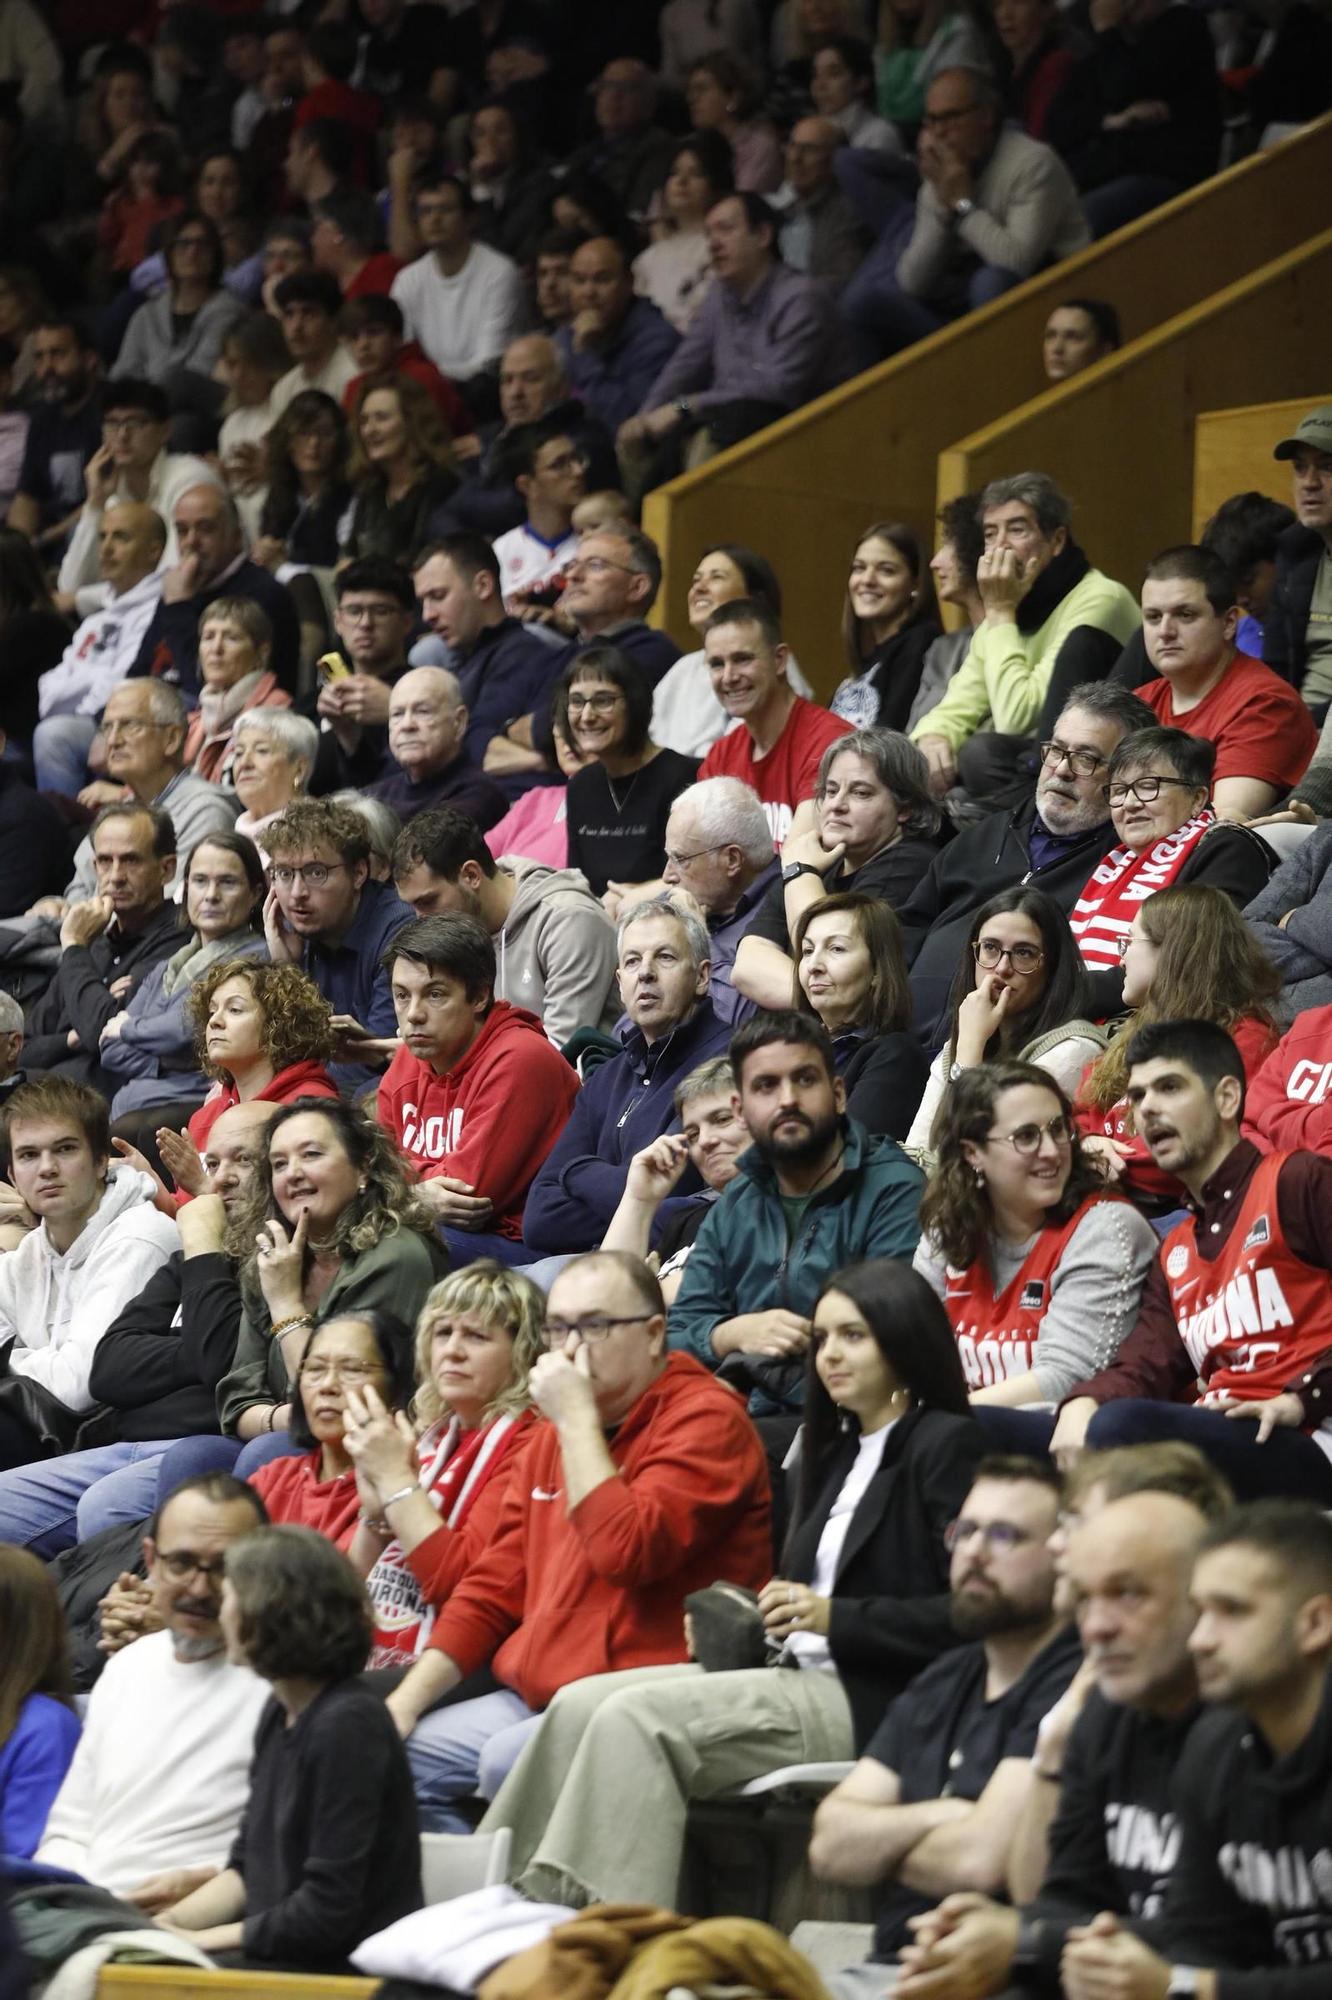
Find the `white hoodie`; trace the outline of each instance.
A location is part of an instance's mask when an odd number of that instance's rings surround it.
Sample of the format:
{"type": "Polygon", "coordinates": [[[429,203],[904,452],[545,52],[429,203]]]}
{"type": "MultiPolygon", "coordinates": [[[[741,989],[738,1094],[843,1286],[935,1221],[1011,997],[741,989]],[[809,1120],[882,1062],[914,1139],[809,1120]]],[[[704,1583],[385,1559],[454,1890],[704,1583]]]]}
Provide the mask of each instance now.
{"type": "Polygon", "coordinates": [[[15,1335],[8,1362],[10,1373],[29,1376],[75,1413],[91,1408],[89,1381],[94,1350],[106,1329],[180,1246],[176,1223],[153,1206],[154,1184],[150,1177],[122,1163],[112,1166],[105,1196],[74,1244],[62,1255],[53,1247],[44,1222],[30,1232],[14,1250],[0,1257],[0,1343],[15,1335]]]}

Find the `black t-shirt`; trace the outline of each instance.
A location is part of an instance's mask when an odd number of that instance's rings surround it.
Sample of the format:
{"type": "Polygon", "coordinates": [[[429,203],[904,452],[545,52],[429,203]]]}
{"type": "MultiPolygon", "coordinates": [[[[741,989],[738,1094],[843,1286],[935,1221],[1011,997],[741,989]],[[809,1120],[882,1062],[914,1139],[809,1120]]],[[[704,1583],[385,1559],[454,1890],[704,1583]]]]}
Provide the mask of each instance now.
{"type": "Polygon", "coordinates": [[[43,527],[64,517],[81,503],[85,496],[84,467],[102,442],[101,414],[93,397],[72,413],[62,405],[39,404],[32,413],[17,490],[38,503],[43,527]]]}
{"type": "MultiPolygon", "coordinates": [[[[859,870],[830,876],[827,880],[828,893],[858,892],[874,897],[895,910],[905,902],[927,871],[939,850],[935,841],[905,833],[902,839],[865,862],[859,870]]],[[[789,955],[791,946],[784,901],[785,887],[779,876],[760,903],[746,934],[763,937],[789,955]]]]}
{"type": "MultiPolygon", "coordinates": [[[[946,1797],[977,1800],[1001,1761],[1032,1756],[1040,1721],[1064,1692],[1082,1659],[1076,1633],[1067,1626],[1051,1639],[1008,1692],[992,1702],[985,1699],[986,1661],[982,1643],[954,1648],[918,1675],[891,1705],[864,1753],[898,1775],[902,1804],[946,1797]]],[[[908,1940],[907,1919],[934,1906],[938,1898],[921,1896],[893,1881],[884,1884],[876,1907],[875,1961],[889,1961],[908,1940]]]]}
{"type": "Polygon", "coordinates": [[[567,797],[568,867],[582,870],[594,894],[600,897],[611,880],[628,883],[657,879],[665,864],[665,829],[671,806],[679,793],[696,781],[698,761],[665,748],[635,773],[611,780],[600,762],[586,766],[569,781],[567,797]]]}

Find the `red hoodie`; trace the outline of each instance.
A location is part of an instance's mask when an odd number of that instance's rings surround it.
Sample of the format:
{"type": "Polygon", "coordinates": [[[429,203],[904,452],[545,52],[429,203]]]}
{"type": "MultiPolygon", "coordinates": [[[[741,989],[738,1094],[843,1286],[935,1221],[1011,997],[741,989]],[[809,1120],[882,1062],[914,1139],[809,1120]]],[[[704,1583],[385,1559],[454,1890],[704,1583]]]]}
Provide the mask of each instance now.
{"type": "Polygon", "coordinates": [[[1263,1152],[1305,1150],[1332,1155],[1332,1004],[1302,1012],[1249,1083],[1242,1132],[1263,1152]]]}
{"type": "Polygon", "coordinates": [[[721,1579],[759,1589],[772,1572],[769,1482],[763,1449],[742,1401],[690,1356],[672,1352],[663,1370],[606,1442],[619,1475],[593,1488],[571,1512],[566,1503],[561,1444],[553,1423],[540,1421],[507,1489],[501,1517],[490,1544],[454,1588],[429,1639],[467,1674],[493,1657],[495,1676],[539,1710],[568,1682],[595,1674],[684,1661],[683,1610],[686,1595],[721,1579]]]}
{"type": "Polygon", "coordinates": [[[526,1191],[564,1128],[579,1086],[575,1072],[547,1039],[538,1016],[502,1000],[494,1003],[474,1042],[453,1068],[441,1075],[401,1045],[378,1090],[378,1118],[423,1179],[446,1175],[462,1179],[492,1202],[491,1230],[520,1241],[526,1191]]]}

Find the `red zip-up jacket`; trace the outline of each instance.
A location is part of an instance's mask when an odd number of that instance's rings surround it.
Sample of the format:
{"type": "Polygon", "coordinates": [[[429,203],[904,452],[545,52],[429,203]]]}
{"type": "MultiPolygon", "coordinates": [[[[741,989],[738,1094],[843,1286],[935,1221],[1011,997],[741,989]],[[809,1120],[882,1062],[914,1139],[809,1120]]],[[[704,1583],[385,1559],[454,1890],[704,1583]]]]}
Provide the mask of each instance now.
{"type": "Polygon", "coordinates": [[[741,1400],[692,1357],[674,1352],[607,1443],[620,1475],[593,1489],[571,1513],[565,1503],[561,1447],[554,1425],[540,1421],[509,1490],[493,1543],[457,1584],[434,1627],[429,1646],[444,1652],[466,1675],[491,1659],[495,1675],[533,1709],[543,1709],[563,1685],[588,1675],[684,1661],[684,1599],[690,1592],[724,1580],[759,1589],[772,1573],[769,1484],[764,1452],[741,1400]]]}
{"type": "Polygon", "coordinates": [[[523,1208],[529,1186],[563,1130],[579,1087],[576,1073],[547,1039],[538,1016],[502,1000],[494,1002],[474,1042],[453,1068],[441,1075],[401,1045],[378,1090],[378,1117],[404,1155],[424,1179],[447,1175],[462,1179],[493,1204],[489,1228],[515,1240],[521,1240],[523,1208]]]}
{"type": "Polygon", "coordinates": [[[1255,1075],[1249,1078],[1242,1131],[1263,1153],[1302,1149],[1332,1156],[1332,1005],[1305,1010],[1300,1014],[1255,1075]]]}

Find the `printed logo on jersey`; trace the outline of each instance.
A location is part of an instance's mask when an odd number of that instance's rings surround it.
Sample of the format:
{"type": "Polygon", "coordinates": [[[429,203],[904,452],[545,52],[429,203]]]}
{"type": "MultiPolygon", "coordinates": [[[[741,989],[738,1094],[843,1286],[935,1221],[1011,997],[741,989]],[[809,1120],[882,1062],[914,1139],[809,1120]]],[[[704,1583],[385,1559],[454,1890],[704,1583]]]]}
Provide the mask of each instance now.
{"type": "Polygon", "coordinates": [[[1040,1278],[1027,1281],[1022,1288],[1018,1303],[1019,1310],[1040,1312],[1044,1310],[1047,1289],[1045,1280],[1040,1278]]]}
{"type": "Polygon", "coordinates": [[[1179,1277],[1188,1268],[1189,1256],[1187,1248],[1182,1244],[1177,1244],[1169,1253],[1166,1262],[1166,1275],[1171,1278],[1179,1277]]]}
{"type": "Polygon", "coordinates": [[[1264,1213],[1256,1219],[1245,1238],[1241,1247],[1242,1251],[1257,1246],[1263,1246],[1270,1243],[1272,1234],[1268,1216],[1264,1213]]]}

